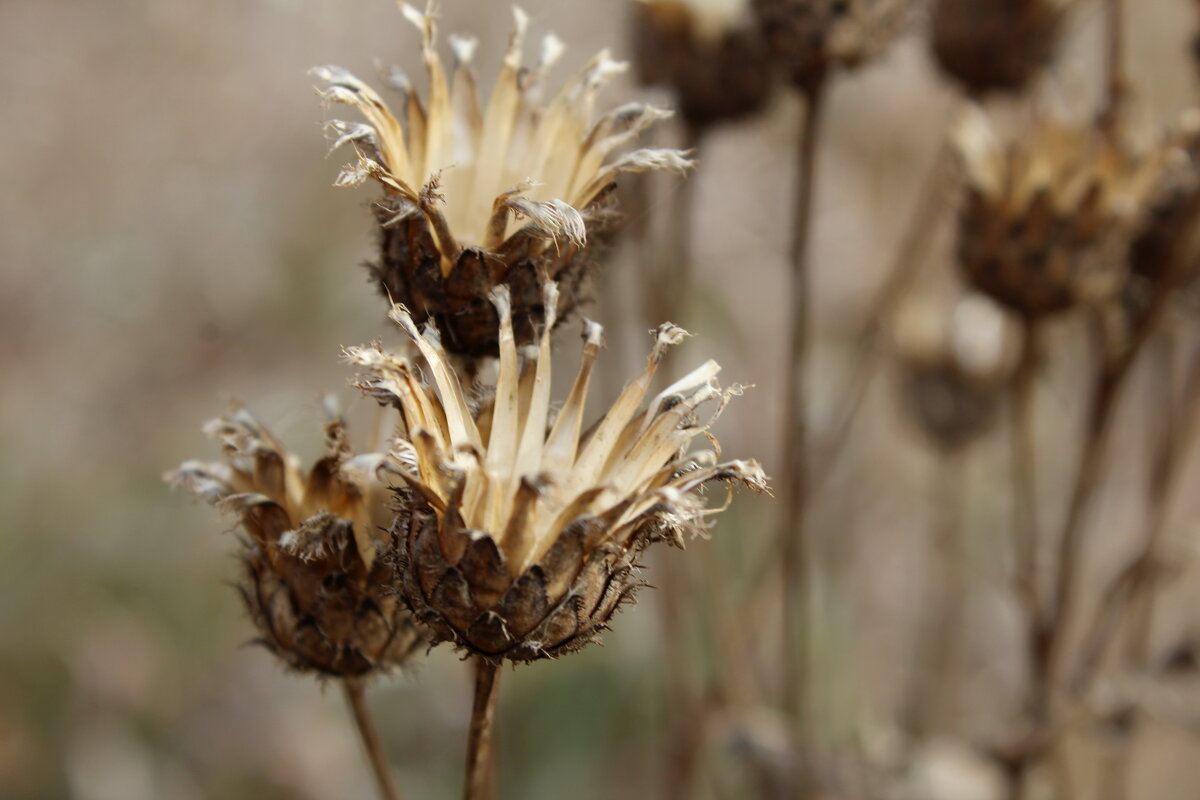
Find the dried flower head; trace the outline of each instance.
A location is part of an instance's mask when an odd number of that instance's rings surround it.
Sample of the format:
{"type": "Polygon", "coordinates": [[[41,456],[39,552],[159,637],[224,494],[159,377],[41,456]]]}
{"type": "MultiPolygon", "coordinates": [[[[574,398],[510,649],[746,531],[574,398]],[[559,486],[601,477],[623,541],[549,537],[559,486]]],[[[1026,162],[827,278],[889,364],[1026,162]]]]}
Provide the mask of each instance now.
{"type": "Polygon", "coordinates": [[[530,341],[544,316],[540,294],[541,282],[554,278],[564,290],[564,314],[580,303],[583,282],[600,241],[615,223],[612,189],[619,174],[652,170],[684,171],[692,165],[682,152],[669,149],[624,150],[633,139],[671,112],[638,104],[621,105],[592,123],[595,96],[610,78],[625,68],[602,51],[573,80],[544,100],[546,76],[563,51],[562,42],[550,35],[544,40],[539,63],[530,70],[521,65],[527,18],[516,9],[515,26],[497,81],[486,106],[480,100],[471,63],[476,43],[473,39],[450,37],[455,62],[448,71],[435,50],[435,3],[424,13],[402,4],[405,16],[421,31],[423,58],[430,89],[424,105],[405,74],[394,68],[388,80],[401,95],[396,114],[371,87],[342,68],[327,66],[314,69],[324,101],[358,108],[368,124],[333,120],[327,126],[334,148],[350,143],[359,157],[338,176],[337,185],[349,186],[375,179],[385,192],[375,207],[380,237],[379,260],[371,267],[374,280],[389,297],[406,304],[419,319],[436,321],[448,352],[473,357],[496,354],[497,317],[487,293],[500,282],[511,286],[518,341],[530,341]]]}
{"type": "Polygon", "coordinates": [[[1157,155],[1137,153],[1094,126],[1076,127],[1041,119],[1022,139],[1003,142],[981,111],[972,108],[954,129],[954,140],[963,171],[965,197],[959,218],[958,262],[971,284],[1001,303],[1031,318],[1062,311],[1084,301],[1110,297],[1120,284],[1131,238],[1155,180],[1157,155]]]}
{"type": "Polygon", "coordinates": [[[204,432],[221,443],[226,459],[218,463],[190,461],[165,477],[171,484],[181,486],[224,511],[235,513],[248,537],[240,554],[246,576],[239,588],[264,645],[293,668],[322,675],[348,677],[389,670],[402,663],[424,639],[396,594],[394,566],[379,555],[385,548],[392,517],[389,488],[376,477],[382,454],[354,455],[350,449],[343,420],[331,408],[326,430],[328,452],[305,473],[297,459],[243,407],[207,424],[204,432]]]}
{"type": "Polygon", "coordinates": [[[742,483],[763,491],[766,479],[755,461],[719,462],[719,450],[707,430],[736,388],[723,391],[714,383],[719,367],[710,361],[658,394],[639,411],[664,352],[686,334],[670,324],[660,327],[647,367],[594,426],[583,432],[583,411],[592,369],[602,343],[600,326],[585,322],[583,360],[570,392],[558,413],[552,417],[550,330],[558,300],[557,287],[548,283],[543,298],[548,317],[536,347],[525,348],[524,365],[515,340],[508,288],[500,286],[491,294],[499,315],[500,354],[495,396],[477,407],[470,405],[432,326],[421,332],[407,310],[397,305],[390,314],[418,347],[435,387],[421,384],[416,365],[377,346],[349,348],[348,361],[368,370],[358,380],[362,390],[398,410],[404,435],[398,439],[389,465],[409,486],[396,527],[405,598],[435,636],[489,659],[527,661],[573,651],[593,640],[619,606],[641,585],[636,573],[638,555],[650,542],[703,532],[711,514],[699,490],[712,481],[742,483]],[[686,447],[697,436],[706,435],[713,448],[688,455],[686,447]],[[701,418],[703,405],[716,406],[701,418]]]}
{"type": "Polygon", "coordinates": [[[748,0],[635,0],[632,5],[632,32],[634,60],[638,77],[643,84],[667,86],[676,93],[679,109],[685,121],[695,129],[754,113],[764,107],[769,95],[771,72],[765,44],[748,11],[748,0]]]}
{"type": "Polygon", "coordinates": [[[947,450],[959,449],[987,431],[995,419],[1005,386],[1016,371],[1022,331],[1012,316],[982,295],[970,295],[954,304],[949,314],[931,301],[912,301],[901,309],[894,326],[893,337],[901,369],[906,403],[915,420],[934,443],[947,450]]]}
{"type": "Polygon", "coordinates": [[[1148,281],[1154,286],[1169,291],[1190,283],[1200,267],[1200,111],[1190,109],[1169,133],[1145,214],[1130,250],[1130,265],[1133,275],[1148,281]]]}
{"type": "Polygon", "coordinates": [[[932,10],[931,25],[931,45],[936,61],[947,76],[962,84],[970,94],[979,95],[997,91],[1017,92],[1026,88],[1054,57],[1062,27],[1064,8],[1059,0],[937,0],[932,10]]]}
{"type": "Polygon", "coordinates": [[[797,86],[814,87],[835,67],[855,67],[872,58],[882,51],[900,29],[912,4],[910,0],[753,0],[753,6],[770,49],[797,86]]]}

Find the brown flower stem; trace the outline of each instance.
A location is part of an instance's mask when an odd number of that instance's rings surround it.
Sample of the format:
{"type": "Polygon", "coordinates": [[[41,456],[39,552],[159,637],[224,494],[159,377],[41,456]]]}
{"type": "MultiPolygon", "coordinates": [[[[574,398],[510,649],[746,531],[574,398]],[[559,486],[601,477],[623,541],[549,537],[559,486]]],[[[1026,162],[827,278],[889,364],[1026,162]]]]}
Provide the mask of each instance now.
{"type": "Polygon", "coordinates": [[[495,794],[494,787],[495,780],[493,734],[495,707],[498,691],[498,665],[476,656],[475,660],[476,676],[474,698],[468,740],[465,771],[464,800],[491,800],[495,794]]]}
{"type": "Polygon", "coordinates": [[[1018,597],[1024,604],[1031,634],[1039,623],[1041,614],[1038,559],[1039,528],[1036,486],[1036,442],[1035,399],[1040,340],[1040,327],[1035,320],[1026,319],[1023,327],[1022,352],[1015,378],[1013,437],[1014,530],[1013,535],[1015,556],[1014,581],[1018,597]]]}
{"type": "Polygon", "coordinates": [[[1106,77],[1106,105],[1102,112],[1101,118],[1110,131],[1114,131],[1123,105],[1127,87],[1124,71],[1124,0],[1105,0],[1106,16],[1106,50],[1105,55],[1106,77]]]}
{"type": "Polygon", "coordinates": [[[363,746],[378,786],[380,797],[384,800],[401,800],[401,795],[397,788],[394,777],[385,754],[379,734],[365,701],[364,684],[362,678],[347,678],[342,681],[345,696],[361,738],[363,746]]]}
{"type": "Polygon", "coordinates": [[[807,698],[810,664],[806,612],[811,601],[809,551],[805,527],[808,496],[807,474],[807,371],[811,301],[808,259],[816,165],[824,96],[823,80],[804,89],[806,107],[798,144],[795,186],[793,237],[790,254],[792,267],[790,307],[791,311],[785,403],[785,451],[779,536],[782,559],[782,656],[783,707],[786,712],[800,714],[800,731],[808,725],[811,709],[807,698]]]}

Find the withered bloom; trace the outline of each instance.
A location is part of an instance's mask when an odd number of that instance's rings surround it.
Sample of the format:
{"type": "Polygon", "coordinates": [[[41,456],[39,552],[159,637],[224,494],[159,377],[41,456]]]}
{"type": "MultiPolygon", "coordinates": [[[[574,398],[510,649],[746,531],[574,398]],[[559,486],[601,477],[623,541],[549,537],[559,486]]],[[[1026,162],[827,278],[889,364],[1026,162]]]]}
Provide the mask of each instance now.
{"type": "Polygon", "coordinates": [[[1131,240],[1156,179],[1158,155],[1135,153],[1095,126],[1077,127],[1042,119],[1021,139],[1003,143],[981,111],[972,108],[954,131],[955,146],[962,166],[965,196],[960,213],[957,250],[960,267],[973,286],[1029,318],[1064,311],[1083,301],[1111,298],[1121,283],[1131,240]]]}
{"type": "Polygon", "coordinates": [[[932,303],[915,301],[902,308],[895,325],[894,340],[900,367],[906,405],[916,421],[935,444],[946,451],[959,450],[987,431],[995,420],[1005,387],[1015,373],[1020,348],[1021,328],[1008,313],[982,295],[972,295],[959,300],[948,314],[932,303]]]}
{"type": "Polygon", "coordinates": [[[774,56],[783,65],[792,81],[799,87],[810,88],[818,84],[836,67],[855,67],[869,60],[882,51],[900,29],[912,4],[910,0],[752,0],[763,33],[774,56]]]}
{"type": "Polygon", "coordinates": [[[692,129],[701,129],[716,123],[751,114],[761,109],[768,99],[771,80],[770,62],[759,30],[750,17],[747,0],[635,0],[632,4],[632,33],[634,61],[638,78],[643,84],[665,86],[675,91],[681,116],[692,129]]]}
{"type": "Polygon", "coordinates": [[[1130,267],[1134,275],[1150,282],[1153,287],[1167,291],[1186,285],[1193,279],[1200,264],[1200,111],[1190,109],[1168,135],[1164,152],[1142,223],[1134,239],[1130,254],[1130,267]]]}
{"type": "Polygon", "coordinates": [[[932,10],[930,35],[933,53],[943,72],[975,96],[1000,91],[1016,92],[1026,88],[1053,59],[1062,27],[1064,8],[1059,0],[937,0],[932,10]]]}
{"type": "Polygon", "coordinates": [[[573,651],[593,640],[619,606],[641,585],[636,573],[640,551],[657,540],[677,541],[705,530],[710,511],[699,492],[708,482],[721,481],[765,489],[763,472],[754,461],[720,462],[717,447],[687,454],[692,439],[704,434],[736,388],[722,392],[714,382],[719,366],[710,361],[658,394],[642,409],[653,376],[667,348],[686,334],[672,325],[661,326],[647,367],[594,426],[583,432],[584,402],[602,338],[599,325],[585,323],[582,363],[569,394],[556,416],[551,414],[551,333],[558,300],[557,288],[548,283],[544,297],[547,318],[537,346],[526,348],[523,364],[515,339],[508,289],[500,286],[491,295],[498,312],[499,363],[495,397],[472,408],[432,326],[421,333],[407,310],[397,305],[390,314],[418,347],[437,391],[421,383],[416,364],[374,346],[348,349],[348,361],[366,369],[358,384],[369,394],[398,410],[403,434],[392,453],[391,468],[409,484],[396,530],[406,600],[438,640],[447,640],[486,659],[527,661],[573,651]],[[704,419],[698,415],[703,404],[716,406],[704,419]]]}
{"type": "Polygon", "coordinates": [[[381,556],[392,519],[389,489],[376,474],[384,456],[376,454],[355,456],[350,449],[342,420],[334,414],[326,426],[328,452],[306,472],[284,446],[243,407],[206,425],[205,433],[221,442],[226,460],[216,463],[189,461],[165,478],[224,511],[236,513],[247,536],[240,554],[246,575],[239,588],[263,644],[292,668],[327,676],[354,677],[398,667],[423,640],[416,624],[391,587],[397,583],[393,565],[381,556]]]}
{"type": "Polygon", "coordinates": [[[625,150],[641,132],[671,112],[638,104],[623,105],[592,121],[596,95],[605,83],[625,67],[602,52],[556,93],[543,99],[547,74],[564,49],[556,37],[546,36],[538,65],[528,70],[520,65],[527,18],[517,9],[516,24],[496,84],[485,106],[480,100],[471,63],[476,40],[450,37],[455,63],[448,71],[435,51],[435,6],[423,14],[404,4],[404,15],[421,31],[423,58],[430,89],[424,104],[403,74],[394,68],[389,81],[401,96],[394,113],[375,90],[341,68],[329,66],[314,69],[325,103],[350,105],[361,112],[368,124],[333,120],[327,126],[334,147],[352,144],[359,158],[338,176],[337,185],[357,185],[374,178],[384,190],[375,207],[381,247],[371,275],[386,296],[405,304],[420,321],[435,321],[451,354],[473,357],[496,355],[498,322],[487,293],[501,282],[511,287],[517,340],[528,342],[544,317],[539,286],[552,278],[563,288],[563,314],[574,309],[581,300],[583,284],[601,241],[616,223],[613,188],[619,174],[652,170],[683,171],[692,165],[681,151],[666,149],[625,150]]]}

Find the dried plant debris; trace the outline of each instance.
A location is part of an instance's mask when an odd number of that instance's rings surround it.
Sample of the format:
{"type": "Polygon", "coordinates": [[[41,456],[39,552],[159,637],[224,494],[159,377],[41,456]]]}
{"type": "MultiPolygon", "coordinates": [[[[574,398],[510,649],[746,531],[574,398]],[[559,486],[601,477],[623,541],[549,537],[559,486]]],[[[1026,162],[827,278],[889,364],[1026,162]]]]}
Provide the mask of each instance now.
{"type": "Polygon", "coordinates": [[[384,190],[376,205],[380,247],[371,275],[387,296],[406,305],[419,321],[434,320],[450,353],[472,357],[493,356],[497,351],[497,316],[487,294],[500,283],[510,287],[515,332],[520,343],[532,341],[545,316],[539,288],[545,280],[556,280],[563,294],[560,317],[577,308],[601,244],[617,226],[614,183],[622,173],[664,170],[682,173],[693,165],[683,152],[667,149],[628,149],[643,131],[671,112],[639,104],[624,105],[592,119],[598,91],[626,67],[603,50],[557,92],[548,92],[547,77],[565,48],[552,34],[543,40],[539,61],[530,69],[521,65],[528,18],[519,9],[499,75],[486,103],[480,99],[472,63],[476,40],[450,36],[453,61],[447,68],[436,51],[436,5],[432,2],[424,13],[402,4],[404,16],[418,28],[430,92],[423,102],[404,73],[393,68],[387,80],[399,99],[390,107],[375,90],[343,69],[328,65],[312,70],[325,103],[351,105],[367,122],[328,121],[327,129],[334,148],[350,145],[358,157],[339,174],[337,185],[357,185],[374,179],[384,190]]]}
{"type": "Polygon", "coordinates": [[[1200,111],[1193,109],[1184,113],[1179,121],[1168,133],[1164,152],[1144,216],[1131,248],[1130,267],[1133,274],[1164,290],[1178,289],[1193,282],[1200,263],[1200,138],[1200,111]]]}
{"type": "Polygon", "coordinates": [[[855,67],[873,58],[881,52],[902,28],[913,5],[912,0],[751,0],[764,36],[774,56],[797,86],[807,89],[816,86],[834,69],[855,67]]]}
{"type": "Polygon", "coordinates": [[[632,42],[637,77],[643,84],[666,86],[675,92],[681,116],[692,129],[702,129],[713,124],[755,113],[764,107],[770,94],[771,67],[765,43],[749,12],[749,0],[635,0],[632,4],[632,42]]]}
{"type": "Polygon", "coordinates": [[[352,677],[394,669],[424,641],[418,627],[393,588],[397,582],[393,564],[382,557],[392,519],[389,487],[379,480],[377,469],[385,460],[382,454],[355,455],[350,449],[342,418],[333,412],[326,427],[328,452],[308,470],[243,407],[207,424],[205,433],[220,442],[226,458],[221,462],[188,461],[165,478],[237,518],[247,536],[239,554],[246,574],[239,588],[263,644],[294,669],[326,676],[352,677]]]}
{"type": "Polygon", "coordinates": [[[939,66],[948,77],[962,85],[968,93],[978,96],[993,92],[1019,92],[1029,87],[1052,61],[1056,53],[1065,15],[1065,5],[1057,0],[935,0],[930,21],[931,50],[939,66]]]}
{"type": "Polygon", "coordinates": [[[973,107],[956,125],[954,141],[962,169],[965,195],[960,213],[957,250],[960,267],[971,284],[994,299],[1030,318],[1064,311],[1085,302],[1105,302],[1120,290],[1130,246],[1157,183],[1165,151],[1160,147],[1137,148],[1093,125],[1074,126],[1046,118],[1040,119],[1022,137],[1003,140],[982,111],[973,107]]]}
{"type": "Polygon", "coordinates": [[[600,326],[585,322],[583,355],[573,386],[557,414],[552,414],[550,332],[560,297],[552,282],[543,289],[547,318],[536,346],[518,349],[508,287],[499,287],[490,294],[498,313],[499,369],[494,397],[473,406],[450,366],[439,335],[431,325],[421,332],[409,310],[397,305],[389,315],[415,343],[432,384],[421,381],[419,364],[375,346],[349,348],[347,359],[364,370],[357,383],[368,394],[398,410],[400,432],[387,467],[407,483],[395,531],[406,599],[435,636],[485,658],[527,661],[573,651],[594,640],[616,609],[640,587],[638,557],[647,544],[664,539],[676,542],[705,531],[711,514],[700,489],[715,480],[765,490],[765,476],[755,461],[723,461],[708,429],[738,387],[722,391],[714,381],[720,367],[710,361],[656,395],[644,408],[652,379],[667,349],[686,334],[670,324],[660,328],[647,366],[594,426],[583,429],[585,398],[602,341],[600,326]],[[690,454],[686,448],[699,435],[712,447],[690,454]]]}
{"type": "Polygon", "coordinates": [[[948,312],[930,300],[913,300],[901,308],[893,328],[893,340],[900,367],[906,406],[922,430],[934,444],[947,451],[957,450],[973,442],[992,427],[1007,387],[1016,370],[1021,344],[1022,329],[1011,314],[982,295],[970,295],[957,301],[948,312]]]}

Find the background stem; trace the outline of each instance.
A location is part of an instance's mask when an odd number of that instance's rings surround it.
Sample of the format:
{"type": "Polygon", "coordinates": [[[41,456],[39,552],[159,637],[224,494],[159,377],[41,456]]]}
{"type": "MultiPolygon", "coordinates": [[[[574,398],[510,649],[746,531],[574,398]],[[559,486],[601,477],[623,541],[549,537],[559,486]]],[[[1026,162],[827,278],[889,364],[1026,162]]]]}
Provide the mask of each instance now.
{"type": "Polygon", "coordinates": [[[342,683],[345,696],[353,717],[379,790],[380,796],[384,800],[401,800],[401,795],[397,788],[376,727],[365,703],[364,684],[361,678],[345,678],[342,683]]]}

